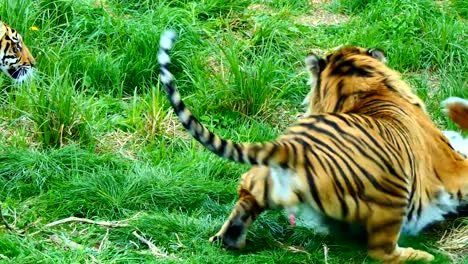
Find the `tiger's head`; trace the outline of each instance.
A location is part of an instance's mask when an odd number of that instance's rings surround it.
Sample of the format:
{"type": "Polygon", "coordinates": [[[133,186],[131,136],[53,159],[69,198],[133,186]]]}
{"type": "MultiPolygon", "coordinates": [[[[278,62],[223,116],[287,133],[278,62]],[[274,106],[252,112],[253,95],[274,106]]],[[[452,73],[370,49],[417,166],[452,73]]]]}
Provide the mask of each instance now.
{"type": "Polygon", "coordinates": [[[35,63],[35,59],[34,58],[27,47],[24,43],[21,35],[17,31],[1,21],[0,22],[0,69],[6,74],[16,81],[22,81],[28,77],[32,73],[32,69],[35,63]]]}
{"type": "Polygon", "coordinates": [[[393,98],[388,96],[398,97],[424,110],[425,112],[425,106],[423,102],[401,78],[399,74],[391,69],[386,64],[386,59],[383,51],[378,49],[369,49],[358,47],[344,47],[333,52],[322,58],[314,54],[310,54],[306,57],[305,62],[310,75],[311,92],[306,99],[309,103],[308,113],[331,112],[350,112],[361,107],[362,99],[371,96],[376,96],[384,98],[393,98]]]}

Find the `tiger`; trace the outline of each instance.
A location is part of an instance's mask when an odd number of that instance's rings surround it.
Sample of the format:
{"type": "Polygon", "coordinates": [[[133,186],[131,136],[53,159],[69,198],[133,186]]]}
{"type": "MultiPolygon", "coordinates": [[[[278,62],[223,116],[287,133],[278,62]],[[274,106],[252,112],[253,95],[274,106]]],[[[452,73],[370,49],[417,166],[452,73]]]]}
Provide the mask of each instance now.
{"type": "Polygon", "coordinates": [[[275,139],[268,142],[246,143],[236,143],[214,134],[201,124],[184,103],[175,85],[175,79],[169,70],[170,60],[169,52],[176,38],[175,31],[168,30],[161,35],[158,57],[160,68],[160,81],[180,122],[189,133],[206,148],[220,157],[236,162],[256,166],[242,177],[238,192],[240,197],[228,219],[217,234],[210,238],[211,242],[220,241],[226,248],[239,248],[244,247],[248,228],[264,210],[279,208],[293,213],[301,206],[306,206],[318,214],[348,223],[362,226],[367,234],[367,253],[372,258],[387,263],[403,263],[409,260],[433,261],[434,256],[426,251],[397,245],[401,233],[417,233],[433,222],[443,220],[445,214],[456,211],[457,207],[468,202],[468,160],[463,159],[451,146],[448,140],[430,119],[423,102],[401,78],[399,74],[385,64],[382,50],[348,46],[343,47],[323,57],[312,54],[307,55],[306,60],[309,69],[317,74],[316,89],[311,95],[314,106],[314,112],[298,120],[275,139]]]}
{"type": "Polygon", "coordinates": [[[25,44],[21,35],[16,30],[0,20],[0,69],[13,80],[19,82],[23,81],[31,75],[35,64],[35,59],[30,52],[28,48],[25,44]]]}

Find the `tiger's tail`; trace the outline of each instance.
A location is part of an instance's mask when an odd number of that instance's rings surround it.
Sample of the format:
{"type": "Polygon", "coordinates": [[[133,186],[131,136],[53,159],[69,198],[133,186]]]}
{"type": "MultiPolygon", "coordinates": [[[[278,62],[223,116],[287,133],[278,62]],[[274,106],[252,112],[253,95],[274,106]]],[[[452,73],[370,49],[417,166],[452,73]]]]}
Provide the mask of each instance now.
{"type": "Polygon", "coordinates": [[[173,31],[166,31],[161,35],[160,46],[158,57],[158,61],[160,65],[160,80],[168,95],[169,100],[179,119],[187,131],[198,141],[205,147],[219,156],[233,161],[248,164],[261,164],[263,165],[276,164],[283,166],[287,165],[288,159],[287,150],[283,145],[278,142],[258,143],[246,144],[248,143],[236,143],[222,138],[210,131],[195,118],[191,112],[184,104],[174,82],[173,76],[169,70],[170,60],[169,52],[172,47],[177,34],[173,31]]]}
{"type": "Polygon", "coordinates": [[[468,100],[457,97],[450,97],[446,99],[441,103],[444,108],[444,111],[449,117],[451,119],[463,130],[468,131],[468,100]]]}

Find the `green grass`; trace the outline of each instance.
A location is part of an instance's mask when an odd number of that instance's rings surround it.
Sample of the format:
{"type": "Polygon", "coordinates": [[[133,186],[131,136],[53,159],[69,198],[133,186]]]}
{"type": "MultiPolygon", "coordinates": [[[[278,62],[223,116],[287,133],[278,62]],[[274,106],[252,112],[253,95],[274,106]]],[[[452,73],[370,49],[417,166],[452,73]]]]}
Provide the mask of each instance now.
{"type": "MultiPolygon", "coordinates": [[[[468,29],[466,0],[438,1],[420,0],[362,1],[342,0],[311,7],[309,1],[181,0],[154,1],[88,0],[0,0],[0,18],[20,31],[37,60],[37,78],[27,84],[15,85],[4,75],[0,75],[0,199],[4,218],[17,228],[17,233],[0,228],[0,263],[90,263],[96,260],[103,263],[178,262],[170,259],[158,259],[131,233],[135,231],[154,242],[157,247],[187,263],[325,263],[324,244],[329,248],[327,263],[372,263],[366,255],[365,247],[349,238],[319,235],[304,227],[290,228],[283,212],[268,212],[258,219],[249,233],[246,249],[240,252],[222,250],[207,241],[220,227],[234,204],[239,176],[249,168],[225,161],[204,150],[183,131],[172,113],[158,80],[157,50],[160,33],[167,28],[175,28],[180,34],[173,53],[174,71],[180,89],[187,103],[206,125],[222,135],[240,141],[268,140],[281,132],[301,109],[300,104],[308,90],[302,58],[312,50],[328,50],[340,45],[351,44],[385,49],[391,67],[401,72],[427,104],[432,117],[441,128],[456,128],[440,111],[439,102],[449,96],[468,97],[468,29]],[[128,226],[108,229],[90,224],[70,223],[49,227],[44,225],[71,216],[107,221],[129,219],[128,226]],[[340,23],[321,22],[314,26],[301,23],[299,18],[318,18],[317,11],[327,12],[325,17],[340,15],[350,18],[340,23]],[[69,249],[50,240],[51,235],[81,244],[82,249],[69,249]],[[305,251],[294,252],[289,245],[305,251]],[[30,26],[37,26],[39,31],[31,31],[30,26]]],[[[428,232],[416,237],[402,237],[402,245],[426,249],[436,255],[437,263],[449,263],[449,258],[438,249],[436,243],[442,234],[428,232]]],[[[457,261],[468,263],[466,255],[457,261]]]]}

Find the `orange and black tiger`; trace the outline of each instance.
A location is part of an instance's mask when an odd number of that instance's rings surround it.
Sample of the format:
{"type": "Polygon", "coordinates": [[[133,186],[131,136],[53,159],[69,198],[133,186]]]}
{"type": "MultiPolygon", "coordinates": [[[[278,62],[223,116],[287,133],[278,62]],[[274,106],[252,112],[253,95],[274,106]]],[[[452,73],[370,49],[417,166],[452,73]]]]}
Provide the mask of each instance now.
{"type": "Polygon", "coordinates": [[[13,28],[1,21],[0,22],[0,69],[6,74],[16,81],[22,81],[31,75],[33,67],[35,63],[35,59],[34,58],[25,44],[21,35],[13,28]]]}
{"type": "Polygon", "coordinates": [[[317,75],[315,90],[311,93],[312,113],[298,121],[273,141],[260,143],[236,143],[219,137],[211,132],[196,119],[183,103],[169,70],[170,58],[168,53],[173,44],[175,33],[168,31],[162,34],[158,59],[160,66],[160,78],[174,109],[182,124],[195,139],[219,156],[233,161],[258,166],[243,175],[239,189],[239,200],[228,219],[221,229],[211,240],[220,240],[225,246],[236,248],[244,246],[247,230],[257,216],[266,209],[283,208],[294,213],[300,204],[308,206],[318,214],[331,218],[362,226],[367,232],[368,252],[371,257],[388,263],[400,263],[409,260],[433,261],[433,256],[422,250],[399,247],[397,242],[401,232],[416,233],[435,221],[443,220],[445,214],[452,212],[468,200],[468,161],[462,158],[451,146],[447,139],[426,114],[423,103],[400,77],[384,63],[385,58],[382,51],[355,47],[342,48],[322,58],[312,54],[306,57],[306,61],[312,75],[317,75]]]}

